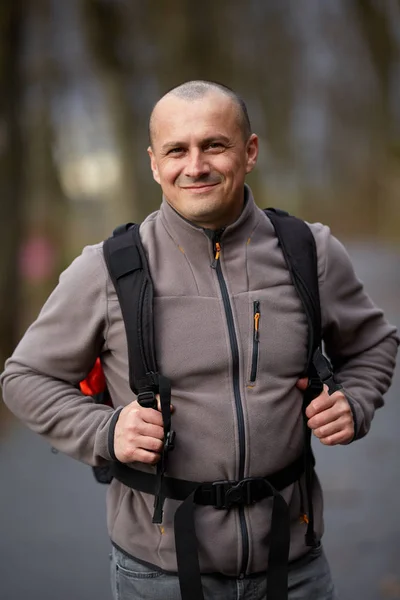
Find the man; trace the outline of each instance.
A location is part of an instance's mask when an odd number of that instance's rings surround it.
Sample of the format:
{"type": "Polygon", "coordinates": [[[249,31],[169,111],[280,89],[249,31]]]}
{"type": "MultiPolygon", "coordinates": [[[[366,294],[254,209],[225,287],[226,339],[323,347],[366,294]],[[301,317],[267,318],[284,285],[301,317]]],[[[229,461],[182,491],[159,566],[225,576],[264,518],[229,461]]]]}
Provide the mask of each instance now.
{"type": "MultiPolygon", "coordinates": [[[[168,461],[167,476],[191,481],[237,481],[252,477],[266,477],[283,469],[303,454],[302,392],[308,383],[299,379],[304,370],[307,348],[307,323],[269,219],[256,206],[244,177],[256,166],[259,139],[252,133],[245,105],[231,90],[215,83],[190,81],[166,94],[156,105],[150,119],[150,158],[153,175],[163,190],[162,207],[142,223],[139,233],[147,255],[155,290],[154,309],[157,361],[172,383],[173,421],[177,444],[168,461]]],[[[86,463],[100,465],[112,460],[150,470],[160,459],[163,446],[163,421],[160,411],[140,406],[129,387],[127,345],[119,303],[105,266],[101,244],[86,248],[61,276],[59,284],[9,360],[1,379],[6,403],[16,415],[58,449],[86,463]],[[100,355],[114,407],[95,405],[77,390],[78,385],[100,355]]],[[[391,381],[398,343],[396,332],[371,301],[356,278],[346,251],[325,226],[310,224],[316,242],[325,349],[333,362],[336,380],[344,388],[329,395],[326,387],[307,407],[308,426],[324,445],[346,444],[365,435],[391,381]]],[[[108,491],[108,528],[112,543],[112,586],[115,599],[180,599],[173,521],[179,501],[166,499],[162,525],[152,524],[154,496],[133,490],[114,479],[108,491]]],[[[272,511],[269,497],[252,505],[219,510],[211,506],[196,506],[195,517],[204,599],[265,598],[272,511]]],[[[289,598],[329,600],[336,596],[321,544],[306,545],[307,516],[303,516],[304,476],[281,491],[290,511],[289,598]]],[[[316,477],[313,484],[314,527],[318,542],[323,532],[321,489],[316,477]]]]}

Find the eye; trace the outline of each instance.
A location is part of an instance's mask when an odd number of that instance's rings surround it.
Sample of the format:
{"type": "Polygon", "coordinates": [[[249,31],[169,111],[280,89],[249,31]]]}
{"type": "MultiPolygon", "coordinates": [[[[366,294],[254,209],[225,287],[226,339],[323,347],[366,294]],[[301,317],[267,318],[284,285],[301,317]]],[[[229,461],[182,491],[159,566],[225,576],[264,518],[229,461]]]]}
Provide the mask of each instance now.
{"type": "Polygon", "coordinates": [[[168,152],[169,155],[174,154],[179,154],[185,151],[184,150],[182,147],[177,147],[170,149],[168,152]]]}
{"type": "Polygon", "coordinates": [[[210,142],[206,147],[206,149],[215,150],[222,150],[224,149],[224,145],[220,142],[210,142]]]}

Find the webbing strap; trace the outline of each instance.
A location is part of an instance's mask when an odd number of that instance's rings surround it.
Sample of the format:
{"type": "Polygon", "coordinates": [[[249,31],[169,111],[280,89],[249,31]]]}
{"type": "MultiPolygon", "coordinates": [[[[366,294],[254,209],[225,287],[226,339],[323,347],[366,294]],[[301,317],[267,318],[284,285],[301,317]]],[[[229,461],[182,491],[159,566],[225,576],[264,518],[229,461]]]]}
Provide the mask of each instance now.
{"type": "Polygon", "coordinates": [[[314,529],[314,522],[313,499],[312,500],[314,477],[314,464],[315,462],[312,450],[311,441],[311,431],[307,423],[307,418],[305,412],[308,405],[311,401],[321,393],[323,389],[323,385],[319,377],[311,377],[308,382],[308,386],[304,393],[303,400],[303,421],[304,443],[304,459],[305,481],[308,510],[308,525],[305,538],[307,546],[314,547],[316,544],[316,537],[314,529]]]}
{"type": "Polygon", "coordinates": [[[155,392],[159,391],[164,432],[164,446],[157,469],[153,523],[162,523],[164,498],[162,491],[162,483],[169,451],[173,449],[173,440],[174,434],[171,429],[171,385],[168,379],[157,372],[153,325],[153,297],[154,291],[146,256],[139,233],[139,224],[127,224],[116,229],[113,236],[105,241],[103,246],[105,261],[118,297],[124,322],[127,339],[129,370],[129,381],[132,391],[138,395],[138,401],[144,406],[152,407],[155,392]]]}
{"type": "MultiPolygon", "coordinates": [[[[232,488],[237,488],[239,482],[233,481],[205,482],[197,482],[164,476],[162,482],[162,494],[167,498],[183,501],[195,491],[195,503],[204,506],[224,507],[218,501],[218,488],[222,488],[225,494],[232,488]]],[[[155,474],[135,469],[117,461],[111,464],[112,476],[128,487],[147,494],[155,494],[157,480],[155,474]]],[[[271,486],[279,491],[298,481],[304,472],[304,456],[300,455],[293,463],[266,478],[254,478],[253,480],[267,481],[271,486]]],[[[255,490],[254,501],[259,501],[267,496],[264,486],[261,491],[255,490]]]]}
{"type": "MultiPolygon", "coordinates": [[[[206,482],[202,483],[165,477],[161,481],[161,496],[183,501],[175,512],[174,527],[179,580],[182,600],[204,600],[202,588],[195,527],[194,508],[196,504],[213,506],[217,508],[229,508],[236,504],[248,505],[269,497],[273,497],[273,504],[270,539],[270,550],[267,581],[268,598],[272,600],[287,600],[288,579],[288,562],[290,531],[290,520],[288,506],[279,492],[298,480],[304,471],[306,461],[302,455],[298,459],[280,471],[266,478],[249,478],[240,482],[230,481],[206,482]]],[[[153,474],[132,469],[120,463],[113,463],[113,475],[126,485],[143,492],[154,494],[157,477],[153,474]]]]}
{"type": "Polygon", "coordinates": [[[320,345],[322,335],[320,301],[318,279],[318,261],[315,240],[310,228],[304,221],[278,209],[269,208],[264,211],[272,223],[293,284],[302,303],[307,318],[309,339],[308,346],[307,369],[311,365],[314,352],[320,345]]]}
{"type": "Polygon", "coordinates": [[[118,298],[124,322],[127,341],[129,369],[129,381],[132,391],[136,394],[146,386],[149,390],[154,388],[151,375],[157,371],[155,352],[153,320],[153,286],[145,252],[142,245],[139,233],[139,225],[135,224],[118,228],[114,236],[105,240],[103,247],[105,261],[118,298]]]}
{"type": "Polygon", "coordinates": [[[171,385],[170,380],[163,375],[159,374],[158,378],[159,384],[159,393],[160,397],[161,411],[163,420],[164,436],[165,440],[171,429],[171,385]]]}
{"type": "Polygon", "coordinates": [[[306,542],[307,546],[314,547],[317,541],[314,529],[314,521],[313,498],[312,498],[314,482],[314,458],[311,443],[311,431],[307,424],[306,409],[309,404],[315,398],[323,391],[323,384],[327,385],[331,394],[342,387],[334,381],[334,377],[330,363],[323,354],[319,346],[315,351],[312,358],[312,363],[309,367],[308,372],[309,382],[303,397],[303,420],[304,442],[304,459],[305,481],[308,509],[308,525],[306,533],[306,542]]]}
{"type": "Polygon", "coordinates": [[[167,466],[168,454],[174,447],[174,433],[171,429],[171,384],[169,379],[160,374],[158,376],[160,401],[164,433],[164,445],[160,460],[157,465],[156,484],[155,492],[154,511],[152,522],[158,524],[162,524],[163,512],[163,507],[165,499],[165,495],[163,491],[163,479],[167,466]]]}
{"type": "MultiPolygon", "coordinates": [[[[201,579],[201,575],[198,555],[194,516],[195,490],[178,508],[175,514],[174,525],[178,573],[182,600],[204,600],[201,579]]],[[[271,600],[288,600],[288,564],[290,541],[290,519],[288,506],[280,493],[269,484],[269,492],[265,497],[272,496],[273,500],[273,505],[270,536],[270,548],[268,564],[267,585],[267,598],[271,600]]]]}
{"type": "Polygon", "coordinates": [[[319,378],[323,383],[327,385],[329,389],[329,393],[331,394],[338,390],[342,389],[342,386],[335,381],[333,371],[331,365],[329,361],[323,354],[319,346],[315,351],[312,360],[313,365],[316,371],[319,378]]]}
{"type": "Polygon", "coordinates": [[[195,530],[194,511],[194,500],[195,492],[194,490],[182,504],[177,508],[174,518],[174,528],[177,560],[178,574],[182,600],[204,600],[197,546],[197,539],[195,530]]]}
{"type": "Polygon", "coordinates": [[[270,535],[270,548],[268,564],[267,585],[267,598],[273,600],[288,600],[288,566],[290,542],[290,519],[288,506],[284,499],[277,491],[272,488],[271,491],[273,495],[273,506],[270,535]]]}
{"type": "Polygon", "coordinates": [[[308,378],[309,384],[303,398],[304,462],[306,490],[308,509],[308,525],[306,535],[306,544],[313,547],[316,542],[312,497],[314,472],[314,459],[311,446],[311,432],[307,425],[305,411],[309,403],[324,389],[319,376],[319,371],[322,367],[320,347],[322,335],[321,315],[318,276],[318,261],[315,240],[310,228],[304,221],[278,209],[266,209],[265,211],[274,228],[293,284],[301,301],[307,319],[308,329],[308,348],[307,365],[305,374],[308,378]]]}

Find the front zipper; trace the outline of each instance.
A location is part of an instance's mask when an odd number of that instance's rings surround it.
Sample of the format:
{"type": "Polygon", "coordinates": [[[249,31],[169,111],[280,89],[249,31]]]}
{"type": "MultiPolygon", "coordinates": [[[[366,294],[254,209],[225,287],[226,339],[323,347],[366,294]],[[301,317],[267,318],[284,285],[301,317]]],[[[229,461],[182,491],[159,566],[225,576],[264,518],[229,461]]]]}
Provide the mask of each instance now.
{"type": "MultiPolygon", "coordinates": [[[[239,352],[237,338],[235,329],[232,309],[226,284],[222,272],[220,260],[221,249],[220,238],[221,232],[216,232],[213,237],[214,260],[211,265],[216,271],[221,293],[227,321],[230,344],[232,356],[232,371],[234,395],[238,426],[239,448],[239,480],[244,479],[245,461],[245,433],[243,407],[241,402],[240,389],[239,364],[239,352]]],[[[240,577],[244,577],[246,572],[249,555],[249,537],[245,517],[244,506],[239,506],[239,515],[242,538],[243,553],[240,577]]]]}
{"type": "Polygon", "coordinates": [[[250,382],[254,383],[256,379],[258,363],[259,349],[259,333],[260,311],[260,301],[254,301],[253,306],[253,342],[252,357],[250,378],[250,382]]]}

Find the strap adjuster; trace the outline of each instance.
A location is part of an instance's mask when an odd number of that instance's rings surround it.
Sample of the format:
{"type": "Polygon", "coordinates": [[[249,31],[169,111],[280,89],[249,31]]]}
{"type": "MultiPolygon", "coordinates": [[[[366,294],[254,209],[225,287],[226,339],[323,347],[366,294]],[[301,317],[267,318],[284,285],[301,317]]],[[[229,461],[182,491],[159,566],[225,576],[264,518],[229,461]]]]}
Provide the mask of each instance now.
{"type": "Polygon", "coordinates": [[[157,403],[154,392],[152,391],[143,391],[145,392],[140,392],[137,396],[137,400],[140,405],[145,408],[153,408],[153,409],[157,408],[157,403]]]}
{"type": "Polygon", "coordinates": [[[226,493],[230,486],[231,486],[231,482],[227,480],[223,481],[212,482],[212,488],[215,494],[215,498],[213,506],[218,509],[224,509],[228,508],[225,501],[226,497],[226,493]]]}
{"type": "Polygon", "coordinates": [[[168,452],[174,449],[175,447],[175,439],[176,435],[174,430],[170,430],[167,434],[164,443],[164,452],[168,452]]]}
{"type": "Polygon", "coordinates": [[[215,498],[213,506],[218,509],[228,509],[235,505],[250,505],[272,494],[271,491],[272,488],[264,478],[247,478],[237,482],[229,480],[213,482],[212,486],[215,491],[215,498]]]}

